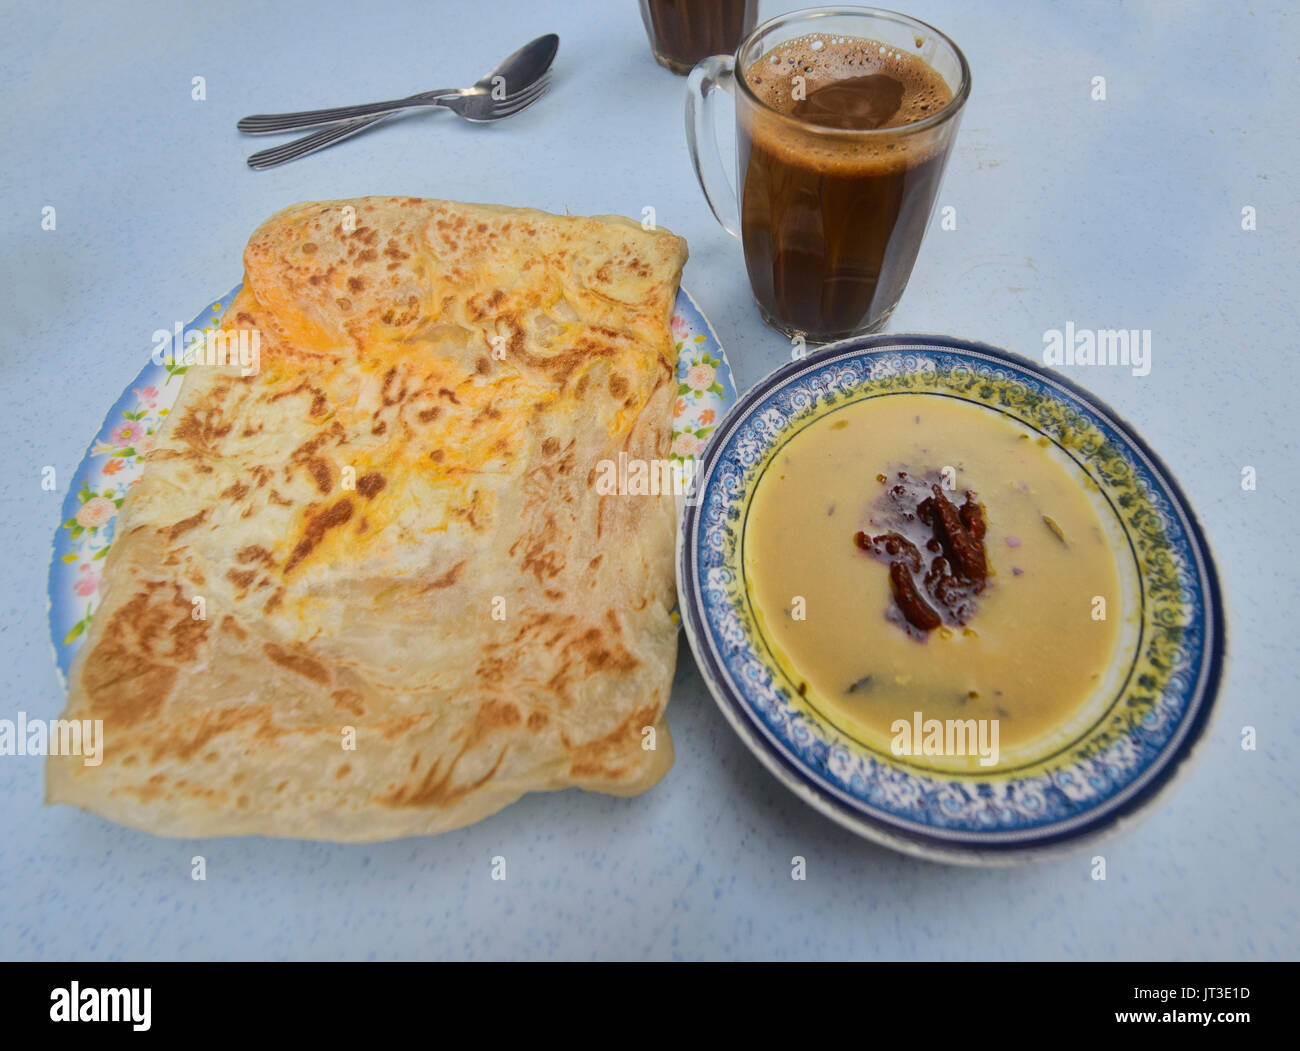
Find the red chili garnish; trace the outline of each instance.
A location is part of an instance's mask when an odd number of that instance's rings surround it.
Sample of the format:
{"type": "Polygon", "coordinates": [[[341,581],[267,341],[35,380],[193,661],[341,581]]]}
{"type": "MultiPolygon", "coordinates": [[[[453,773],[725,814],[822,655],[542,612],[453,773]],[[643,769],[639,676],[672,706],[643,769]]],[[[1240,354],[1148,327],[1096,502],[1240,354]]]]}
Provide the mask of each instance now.
{"type": "Polygon", "coordinates": [[[959,512],[962,523],[973,538],[978,541],[984,538],[986,531],[986,525],[983,515],[983,506],[976,502],[974,493],[967,491],[965,501],[959,512]]]}
{"type": "Polygon", "coordinates": [[[986,532],[984,509],[973,492],[967,491],[961,509],[948,500],[939,484],[930,484],[930,495],[921,498],[924,483],[898,471],[898,481],[880,497],[882,522],[896,525],[911,536],[892,530],[873,536],[861,531],[854,535],[855,545],[888,565],[893,598],[906,623],[924,634],[946,622],[956,625],[966,624],[977,608],[973,597],[985,588],[988,574],[987,556],[982,542],[986,532]],[[924,561],[918,543],[934,556],[923,573],[924,561]],[[917,521],[929,529],[930,536],[917,535],[917,521]]]}
{"type": "Polygon", "coordinates": [[[944,496],[941,488],[937,484],[932,487],[933,496],[918,504],[918,513],[924,523],[932,525],[948,559],[955,569],[968,580],[982,582],[987,574],[986,562],[982,545],[968,532],[956,507],[944,496]]]}
{"type": "Polygon", "coordinates": [[[940,615],[922,599],[917,591],[911,574],[901,562],[894,561],[889,568],[891,587],[895,600],[909,623],[927,632],[939,627],[942,623],[940,615]]]}
{"type": "Polygon", "coordinates": [[[898,559],[904,559],[913,572],[920,573],[922,566],[922,557],[916,546],[909,540],[896,532],[890,532],[871,537],[861,531],[855,535],[855,544],[883,561],[898,559]]]}

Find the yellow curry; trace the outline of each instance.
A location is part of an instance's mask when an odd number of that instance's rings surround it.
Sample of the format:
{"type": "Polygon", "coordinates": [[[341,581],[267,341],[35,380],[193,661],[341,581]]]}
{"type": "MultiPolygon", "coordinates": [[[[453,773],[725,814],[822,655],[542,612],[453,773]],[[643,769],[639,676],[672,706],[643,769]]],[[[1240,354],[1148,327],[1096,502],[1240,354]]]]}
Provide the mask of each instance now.
{"type": "Polygon", "coordinates": [[[1045,438],[992,409],[946,396],[908,393],[867,399],[823,415],[793,436],[770,460],[754,491],[744,524],[743,556],[748,589],[768,645],[798,691],[841,729],[867,744],[887,748],[896,719],[997,720],[1003,749],[1020,749],[1063,725],[1095,693],[1114,660],[1122,617],[1118,563],[1097,508],[1105,506],[1091,480],[1045,438]]]}

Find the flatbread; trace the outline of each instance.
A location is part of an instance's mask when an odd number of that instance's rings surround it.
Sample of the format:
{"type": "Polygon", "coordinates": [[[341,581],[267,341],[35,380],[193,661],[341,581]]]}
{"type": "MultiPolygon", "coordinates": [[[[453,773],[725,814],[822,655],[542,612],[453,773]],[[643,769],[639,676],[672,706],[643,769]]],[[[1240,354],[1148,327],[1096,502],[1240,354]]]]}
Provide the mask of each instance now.
{"type": "Polygon", "coordinates": [[[423,199],[383,197],[294,205],[256,230],[245,251],[245,282],[223,318],[221,330],[259,343],[260,369],[195,363],[118,520],[93,622],[72,670],[65,719],[103,719],[103,764],[62,756],[47,760],[47,797],[156,834],[191,837],[249,834],[363,842],[447,830],[484,818],[528,792],[574,787],[617,794],[638,794],[663,776],[673,759],[664,713],[674,665],[673,498],[603,494],[594,483],[601,461],[668,459],[675,356],[669,325],[686,250],[681,238],[616,217],[587,218],[423,199]]]}

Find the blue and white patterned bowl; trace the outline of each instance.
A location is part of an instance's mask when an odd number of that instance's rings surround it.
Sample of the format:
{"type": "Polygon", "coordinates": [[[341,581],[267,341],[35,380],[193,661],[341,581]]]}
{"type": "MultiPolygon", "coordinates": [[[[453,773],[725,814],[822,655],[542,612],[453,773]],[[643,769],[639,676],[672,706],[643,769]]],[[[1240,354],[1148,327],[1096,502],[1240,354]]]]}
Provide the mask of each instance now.
{"type": "Polygon", "coordinates": [[[1087,392],[1019,356],[990,346],[944,337],[886,335],[845,340],[779,369],[737,401],[703,453],[678,537],[678,598],[688,638],[704,677],[722,710],[746,744],[779,779],[812,806],[865,837],[926,858],[969,864],[1008,864],[1076,848],[1115,831],[1164,792],[1205,734],[1224,663],[1225,633],[1219,584],[1204,535],[1172,476],[1131,428],[1087,392]],[[766,462],[787,438],[813,420],[850,402],[896,393],[927,393],[966,400],[995,409],[1047,438],[1095,482],[1111,512],[1134,625],[1116,658],[1120,673],[1089,709],[1096,714],[1054,745],[1011,770],[940,773],[851,738],[799,696],[762,638],[746,585],[740,536],[749,501],[766,462]]]}

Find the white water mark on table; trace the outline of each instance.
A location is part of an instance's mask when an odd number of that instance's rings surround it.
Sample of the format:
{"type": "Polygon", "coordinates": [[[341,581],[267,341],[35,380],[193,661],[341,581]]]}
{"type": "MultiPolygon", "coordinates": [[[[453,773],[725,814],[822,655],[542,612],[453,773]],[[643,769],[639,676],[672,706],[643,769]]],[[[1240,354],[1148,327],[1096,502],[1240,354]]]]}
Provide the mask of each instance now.
{"type": "Polygon", "coordinates": [[[1105,329],[1095,330],[1076,327],[1072,321],[1068,321],[1063,330],[1052,328],[1043,333],[1043,363],[1051,367],[1072,366],[1129,366],[1134,377],[1145,377],[1151,372],[1152,336],[1150,329],[1105,329]]]}
{"type": "Polygon", "coordinates": [[[103,761],[103,720],[28,720],[25,712],[19,711],[16,719],[0,719],[0,756],[83,756],[85,766],[98,767],[103,761]]]}

